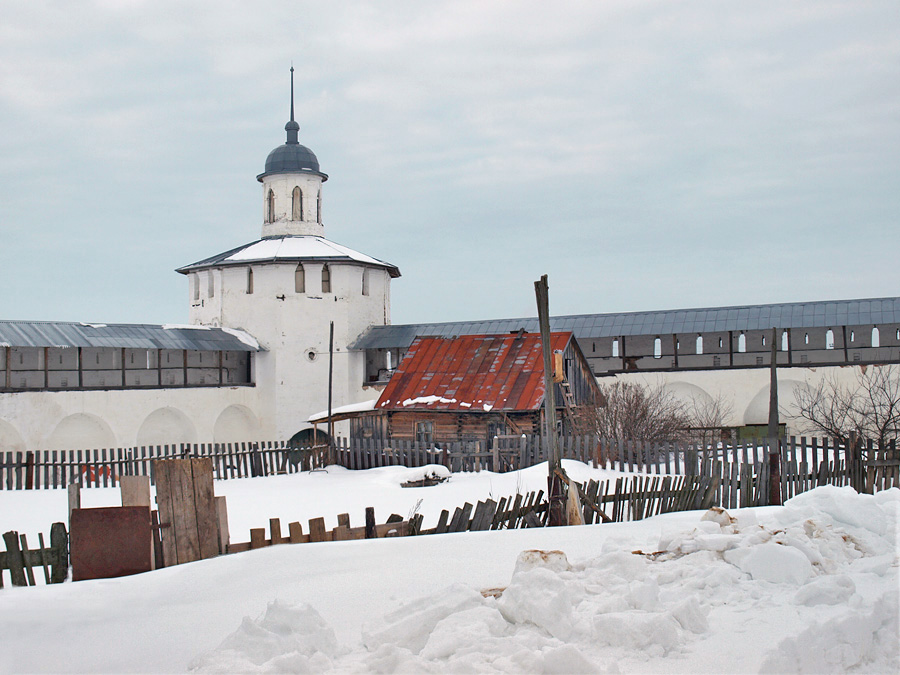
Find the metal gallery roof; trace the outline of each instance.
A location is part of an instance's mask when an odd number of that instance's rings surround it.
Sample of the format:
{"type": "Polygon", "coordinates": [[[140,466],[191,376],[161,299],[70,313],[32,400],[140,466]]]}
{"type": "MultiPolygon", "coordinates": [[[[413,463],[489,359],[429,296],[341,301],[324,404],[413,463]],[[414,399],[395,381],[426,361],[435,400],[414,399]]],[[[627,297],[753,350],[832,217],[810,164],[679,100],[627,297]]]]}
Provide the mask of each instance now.
{"type": "Polygon", "coordinates": [[[1,320],[0,325],[0,346],[11,347],[45,347],[58,348],[103,347],[145,349],[164,349],[210,351],[262,351],[257,342],[249,333],[232,329],[197,326],[132,324],[93,324],[70,322],[38,322],[1,320]]]}
{"type": "Polygon", "coordinates": [[[400,276],[400,270],[394,265],[377,259],[316,235],[286,235],[261,239],[197,262],[178,268],[177,272],[184,274],[203,269],[252,263],[283,262],[354,262],[373,267],[385,268],[393,279],[400,276]]]}
{"type": "MultiPolygon", "coordinates": [[[[806,328],[900,324],[900,297],[794,303],[620,313],[572,315],[551,317],[551,331],[571,331],[577,339],[593,339],[636,335],[652,336],[674,334],[761,330],[775,328],[806,328]]],[[[517,331],[521,328],[528,332],[539,332],[537,317],[523,318],[459,322],[372,326],[352,345],[352,349],[407,348],[417,336],[436,336],[449,337],[471,334],[506,333],[517,331]]]]}
{"type": "MultiPolygon", "coordinates": [[[[421,409],[459,412],[528,411],[538,408],[543,400],[544,393],[542,344],[539,333],[519,335],[469,335],[453,338],[422,337],[415,339],[375,405],[375,409],[396,411],[421,409]]],[[[551,349],[564,351],[573,337],[569,332],[551,333],[551,349]]]]}

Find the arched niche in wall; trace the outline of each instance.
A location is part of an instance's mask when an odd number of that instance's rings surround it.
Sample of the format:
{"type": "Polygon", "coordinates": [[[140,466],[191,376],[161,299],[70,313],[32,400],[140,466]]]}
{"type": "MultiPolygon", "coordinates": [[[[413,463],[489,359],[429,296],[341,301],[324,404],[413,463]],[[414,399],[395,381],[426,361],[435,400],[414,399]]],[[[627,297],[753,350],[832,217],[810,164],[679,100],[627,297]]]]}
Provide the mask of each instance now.
{"type": "Polygon", "coordinates": [[[156,410],[149,414],[139,428],[135,442],[139,446],[176,445],[182,443],[197,443],[197,433],[194,425],[184,412],[171,407],[164,407],[156,410]]]}
{"type": "Polygon", "coordinates": [[[85,413],[76,413],[63,418],[56,426],[44,444],[45,448],[51,450],[112,448],[117,446],[115,435],[107,422],[99,416],[85,413]]]}
{"type": "Polygon", "coordinates": [[[26,449],[24,441],[16,428],[10,422],[0,419],[0,452],[20,452],[26,449]]]}
{"type": "Polygon", "coordinates": [[[706,390],[699,386],[691,383],[679,381],[665,383],[665,390],[669,392],[687,405],[703,406],[708,405],[713,403],[714,399],[706,390]]]}
{"type": "Polygon", "coordinates": [[[310,447],[317,444],[325,444],[328,440],[328,433],[320,427],[317,432],[313,427],[309,427],[294,434],[288,441],[288,445],[295,448],[306,447],[310,447]]]}
{"type": "MultiPolygon", "coordinates": [[[[795,391],[799,388],[807,388],[807,383],[797,380],[778,380],[778,402],[780,423],[786,423],[791,426],[792,419],[797,413],[795,391]]],[[[770,385],[765,385],[751,400],[743,414],[743,424],[748,425],[768,424],[770,385]]]]}
{"type": "Polygon", "coordinates": [[[215,422],[213,434],[213,440],[217,443],[229,443],[261,440],[259,436],[260,424],[256,415],[246,406],[238,405],[230,405],[222,411],[215,422]]]}

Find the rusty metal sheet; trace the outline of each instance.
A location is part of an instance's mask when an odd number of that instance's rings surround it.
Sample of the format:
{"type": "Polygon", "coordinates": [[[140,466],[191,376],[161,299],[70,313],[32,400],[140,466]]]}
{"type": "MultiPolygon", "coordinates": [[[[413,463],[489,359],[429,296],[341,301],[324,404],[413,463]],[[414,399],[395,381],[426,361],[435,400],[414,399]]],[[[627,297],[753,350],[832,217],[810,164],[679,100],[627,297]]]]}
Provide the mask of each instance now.
{"type": "MultiPolygon", "coordinates": [[[[521,335],[465,335],[453,338],[433,337],[416,338],[377,402],[375,410],[413,410],[417,409],[483,412],[486,404],[491,410],[516,411],[536,410],[541,404],[544,395],[542,350],[539,333],[521,335]],[[428,398],[440,397],[444,400],[420,401],[404,405],[404,401],[428,398]]],[[[564,351],[572,339],[572,333],[560,332],[551,334],[552,349],[564,351]]]]}
{"type": "Polygon", "coordinates": [[[152,548],[150,510],[146,505],[126,507],[112,507],[72,510],[70,521],[70,554],[74,581],[124,576],[149,571],[151,567],[152,548]]]}

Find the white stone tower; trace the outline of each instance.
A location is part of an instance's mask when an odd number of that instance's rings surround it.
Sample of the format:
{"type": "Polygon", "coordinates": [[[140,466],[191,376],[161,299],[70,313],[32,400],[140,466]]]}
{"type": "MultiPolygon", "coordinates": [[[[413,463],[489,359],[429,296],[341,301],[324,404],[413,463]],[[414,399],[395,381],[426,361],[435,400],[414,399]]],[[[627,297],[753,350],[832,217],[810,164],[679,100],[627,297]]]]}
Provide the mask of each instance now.
{"type": "Polygon", "coordinates": [[[334,343],[332,401],[334,407],[364,400],[374,395],[363,390],[365,374],[364,354],[346,349],[368,326],[390,324],[390,280],[401,275],[397,267],[325,239],[322,218],[322,185],[327,179],[312,151],[298,142],[299,124],[294,120],[293,67],[291,71],[291,118],[286,125],[287,141],[268,154],[264,172],[256,178],[262,183],[264,219],[259,240],[178,269],[190,279],[190,323],[235,328],[251,333],[266,351],[257,354],[253,376],[259,393],[262,433],[286,440],[310,426],[305,422],[311,414],[327,408],[330,322],[334,321],[334,343]]]}

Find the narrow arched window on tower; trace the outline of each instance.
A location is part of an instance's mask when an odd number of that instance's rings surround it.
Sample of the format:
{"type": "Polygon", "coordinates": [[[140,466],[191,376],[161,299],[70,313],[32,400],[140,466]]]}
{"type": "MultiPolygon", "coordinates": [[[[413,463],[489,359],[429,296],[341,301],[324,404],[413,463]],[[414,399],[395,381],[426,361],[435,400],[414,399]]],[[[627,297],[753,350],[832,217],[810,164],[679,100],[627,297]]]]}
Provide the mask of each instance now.
{"type": "Polygon", "coordinates": [[[296,221],[300,221],[304,220],[303,213],[303,197],[301,189],[297,186],[293,189],[292,198],[292,220],[296,221]]]}
{"type": "Polygon", "coordinates": [[[695,353],[699,355],[703,354],[703,339],[702,335],[698,335],[695,342],[695,353]]]}
{"type": "Polygon", "coordinates": [[[880,347],[880,333],[877,326],[872,328],[871,343],[871,347],[880,347]]]}
{"type": "Polygon", "coordinates": [[[369,272],[367,268],[363,268],[362,273],[362,295],[367,296],[369,295],[369,272]]]}
{"type": "Polygon", "coordinates": [[[248,267],[247,272],[247,282],[246,293],[251,295],[254,291],[253,274],[252,268],[248,267]]]}
{"type": "Polygon", "coordinates": [[[321,284],[323,293],[331,293],[331,278],[329,266],[327,264],[323,266],[322,271],[321,284]]]}
{"type": "Polygon", "coordinates": [[[781,343],[781,351],[787,352],[789,349],[789,334],[786,330],[782,332],[781,343]]]}
{"type": "Polygon", "coordinates": [[[322,207],[321,203],[322,201],[321,188],[318,192],[317,197],[316,209],[317,215],[317,223],[321,224],[322,220],[322,207]]]}
{"type": "Polygon", "coordinates": [[[215,279],[213,270],[208,271],[208,297],[212,299],[215,295],[215,279]]]}
{"type": "Polygon", "coordinates": [[[654,358],[662,358],[662,348],[661,344],[662,344],[661,338],[657,337],[654,340],[654,358]]]}
{"type": "Polygon", "coordinates": [[[273,190],[270,189],[267,196],[266,211],[266,222],[271,223],[275,221],[275,198],[273,190]]]}
{"type": "Polygon", "coordinates": [[[199,301],[200,291],[200,281],[199,274],[196,273],[191,275],[190,282],[191,280],[193,300],[195,301],[199,301]]]}
{"type": "Polygon", "coordinates": [[[741,333],[738,337],[738,353],[742,353],[746,352],[746,337],[744,333],[741,333]]]}
{"type": "Polygon", "coordinates": [[[302,264],[298,264],[295,273],[295,293],[305,293],[305,272],[302,264]]]}
{"type": "Polygon", "coordinates": [[[825,346],[826,350],[831,350],[835,348],[835,341],[833,329],[829,329],[826,331],[825,346]]]}

